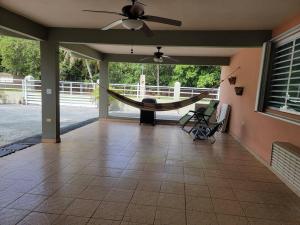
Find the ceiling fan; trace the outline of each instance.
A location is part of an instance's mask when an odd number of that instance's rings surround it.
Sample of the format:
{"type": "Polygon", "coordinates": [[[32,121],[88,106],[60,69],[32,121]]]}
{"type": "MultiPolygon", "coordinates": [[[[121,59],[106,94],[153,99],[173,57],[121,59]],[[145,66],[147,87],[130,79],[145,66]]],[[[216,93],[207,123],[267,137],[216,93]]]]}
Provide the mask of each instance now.
{"type": "Polygon", "coordinates": [[[145,22],[146,21],[160,23],[175,26],[181,26],[183,22],[176,20],[170,19],[156,16],[146,15],[145,14],[144,7],[145,5],[137,0],[131,0],[133,4],[124,6],[121,13],[117,12],[108,11],[90,10],[82,10],[86,12],[101,13],[112,14],[122,16],[127,18],[117,20],[106,26],[101,29],[104,30],[108,30],[121,24],[126,28],[130,30],[141,30],[148,36],[152,36],[153,34],[151,30],[145,22]]]}
{"type": "Polygon", "coordinates": [[[162,47],[158,46],[160,47],[157,47],[157,51],[155,53],[154,51],[153,57],[148,57],[141,59],[140,62],[146,61],[146,60],[154,58],[153,59],[153,61],[156,63],[162,63],[164,62],[164,58],[165,59],[175,62],[177,62],[179,61],[169,56],[164,55],[163,51],[162,53],[161,51],[162,47]]]}

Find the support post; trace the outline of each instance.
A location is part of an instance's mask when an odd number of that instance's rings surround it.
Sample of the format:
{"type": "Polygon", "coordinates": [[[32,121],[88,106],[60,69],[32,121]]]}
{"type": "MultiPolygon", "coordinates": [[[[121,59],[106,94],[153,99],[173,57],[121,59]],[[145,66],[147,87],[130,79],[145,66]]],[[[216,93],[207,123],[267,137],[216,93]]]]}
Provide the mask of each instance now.
{"type": "Polygon", "coordinates": [[[59,94],[59,45],[57,42],[47,41],[42,41],[40,45],[41,49],[41,75],[42,97],[42,142],[49,143],[60,143],[60,117],[59,94]]]}
{"type": "Polygon", "coordinates": [[[109,88],[108,71],[108,61],[104,60],[103,59],[100,63],[100,73],[99,92],[99,117],[103,119],[109,118],[108,117],[109,105],[109,101],[107,89],[109,88]]]}

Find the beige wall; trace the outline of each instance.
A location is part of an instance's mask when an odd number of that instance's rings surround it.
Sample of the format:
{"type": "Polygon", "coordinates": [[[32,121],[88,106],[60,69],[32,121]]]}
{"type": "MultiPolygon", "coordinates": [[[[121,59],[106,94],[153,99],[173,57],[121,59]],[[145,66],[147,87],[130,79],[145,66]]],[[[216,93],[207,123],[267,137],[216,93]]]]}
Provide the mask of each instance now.
{"type": "MultiPolygon", "coordinates": [[[[237,139],[247,148],[252,151],[267,163],[270,161],[272,143],[275,141],[286,141],[300,147],[300,126],[295,125],[278,119],[273,118],[261,113],[254,112],[255,107],[257,87],[260,67],[261,53],[260,47],[255,49],[243,49],[232,57],[230,66],[222,67],[222,79],[226,79],[228,74],[229,74],[237,68],[241,68],[233,75],[237,76],[237,86],[241,86],[245,87],[243,96],[236,96],[234,89],[234,85],[230,86],[228,80],[225,80],[221,85],[221,94],[220,99],[222,103],[229,103],[232,107],[232,112],[229,127],[229,133],[237,139]]],[[[291,28],[296,25],[300,24],[300,16],[294,18],[290,21],[274,29],[273,33],[277,35],[291,28]]]]}

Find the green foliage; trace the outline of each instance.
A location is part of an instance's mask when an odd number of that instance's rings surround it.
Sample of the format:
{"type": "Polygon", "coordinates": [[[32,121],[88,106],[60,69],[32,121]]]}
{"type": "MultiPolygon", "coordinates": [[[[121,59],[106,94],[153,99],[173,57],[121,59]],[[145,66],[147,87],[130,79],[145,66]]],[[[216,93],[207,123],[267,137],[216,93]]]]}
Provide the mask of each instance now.
{"type": "MultiPolygon", "coordinates": [[[[22,78],[28,75],[32,75],[35,79],[40,79],[40,56],[39,43],[35,41],[0,36],[0,72],[7,72],[22,78]]],[[[220,66],[204,66],[182,65],[159,65],[159,84],[165,86],[173,86],[176,81],[180,82],[182,86],[191,87],[212,87],[218,85],[220,78],[220,66]]],[[[99,66],[95,60],[81,59],[68,50],[64,49],[60,49],[59,62],[60,60],[60,80],[87,82],[99,80],[99,66]]],[[[113,63],[109,63],[109,75],[110,83],[114,83],[135,84],[139,83],[141,73],[146,74],[146,85],[157,85],[157,64],[113,63]]]]}
{"type": "Polygon", "coordinates": [[[24,40],[16,38],[0,37],[0,44],[1,66],[1,71],[7,72],[15,75],[23,77],[27,75],[31,75],[36,78],[40,78],[40,52],[38,43],[34,41],[24,40]]]}
{"type": "Polygon", "coordinates": [[[204,66],[182,65],[176,65],[172,78],[173,83],[177,81],[181,82],[182,87],[183,86],[190,87],[211,87],[217,85],[220,79],[220,67],[216,66],[204,66]]]}

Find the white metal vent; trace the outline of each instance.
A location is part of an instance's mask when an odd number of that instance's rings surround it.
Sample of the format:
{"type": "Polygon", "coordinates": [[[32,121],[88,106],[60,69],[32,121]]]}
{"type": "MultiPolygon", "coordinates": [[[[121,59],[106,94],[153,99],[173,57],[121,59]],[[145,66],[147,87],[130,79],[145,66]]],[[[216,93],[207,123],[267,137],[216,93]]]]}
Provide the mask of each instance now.
{"type": "Polygon", "coordinates": [[[281,177],[284,182],[289,186],[298,194],[300,193],[300,149],[293,145],[289,143],[285,142],[274,142],[273,145],[271,162],[271,166],[274,172],[281,177]]]}

